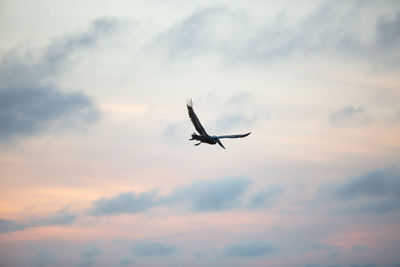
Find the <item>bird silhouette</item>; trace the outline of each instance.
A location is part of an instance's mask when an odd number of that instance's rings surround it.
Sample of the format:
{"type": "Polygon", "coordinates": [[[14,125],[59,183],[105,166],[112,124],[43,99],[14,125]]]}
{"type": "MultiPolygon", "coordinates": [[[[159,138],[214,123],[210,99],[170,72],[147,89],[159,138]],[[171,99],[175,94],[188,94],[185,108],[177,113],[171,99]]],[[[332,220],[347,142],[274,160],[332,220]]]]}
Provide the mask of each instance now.
{"type": "Polygon", "coordinates": [[[187,102],[188,113],[191,120],[196,130],[199,134],[193,133],[190,140],[196,140],[200,142],[195,144],[196,147],[202,143],[207,143],[213,145],[217,143],[224,149],[226,149],[225,148],[221,142],[220,139],[225,138],[242,138],[248,136],[251,132],[244,134],[231,135],[213,136],[208,135],[207,133],[201,124],[200,121],[195,113],[193,109],[193,103],[191,98],[187,102]]]}

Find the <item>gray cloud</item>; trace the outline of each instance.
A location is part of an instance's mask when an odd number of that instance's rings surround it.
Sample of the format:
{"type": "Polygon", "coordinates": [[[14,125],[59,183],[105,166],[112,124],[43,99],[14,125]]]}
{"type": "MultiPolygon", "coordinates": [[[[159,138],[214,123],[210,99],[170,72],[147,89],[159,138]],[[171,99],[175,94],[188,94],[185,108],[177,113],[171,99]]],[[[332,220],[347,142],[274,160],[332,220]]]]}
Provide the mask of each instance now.
{"type": "Polygon", "coordinates": [[[44,50],[44,52],[37,65],[39,72],[47,75],[52,74],[59,70],[68,58],[70,56],[76,51],[86,48],[91,48],[95,47],[99,40],[103,38],[106,38],[111,34],[119,30],[120,23],[116,19],[108,18],[101,18],[92,22],[88,29],[84,32],[56,39],[48,46],[44,50]]]}
{"type": "Polygon", "coordinates": [[[274,203],[275,197],[283,193],[283,187],[281,186],[276,186],[267,190],[261,191],[252,197],[250,203],[250,207],[255,208],[263,207],[267,207],[274,203]]]}
{"type": "Polygon", "coordinates": [[[359,245],[354,247],[350,250],[353,252],[363,252],[369,250],[370,248],[369,246],[359,245]]]}
{"type": "Polygon", "coordinates": [[[351,179],[341,184],[332,184],[322,186],[319,191],[320,199],[331,200],[342,202],[346,202],[346,207],[337,209],[340,211],[347,213],[385,213],[394,211],[399,209],[400,205],[400,171],[394,167],[387,167],[387,168],[375,170],[360,176],[351,179]]]}
{"type": "Polygon", "coordinates": [[[361,125],[369,123],[371,119],[370,118],[366,113],[366,109],[363,107],[361,107],[347,106],[335,112],[330,115],[330,122],[334,125],[340,126],[349,125],[361,125]]]}
{"type": "MultiPolygon", "coordinates": [[[[350,267],[372,267],[379,266],[375,263],[367,263],[363,264],[351,264],[350,267]]],[[[393,266],[398,266],[398,264],[397,264],[393,266]]]]}
{"type": "Polygon", "coordinates": [[[337,186],[336,190],[334,191],[334,195],[338,198],[344,200],[348,200],[353,199],[359,197],[378,197],[382,196],[387,197],[393,197],[400,198],[400,174],[399,170],[393,167],[388,167],[388,168],[376,170],[370,172],[366,174],[352,179],[342,185],[337,186]]]}
{"type": "Polygon", "coordinates": [[[340,265],[324,265],[318,264],[308,263],[310,264],[305,264],[304,267],[340,267],[340,265]]]}
{"type": "Polygon", "coordinates": [[[141,212],[146,211],[160,204],[158,200],[158,197],[155,191],[150,192],[145,192],[137,195],[133,192],[127,193],[123,193],[113,198],[103,198],[93,203],[90,213],[94,215],[110,215],[121,214],[126,213],[133,214],[141,212]]]}
{"type": "Polygon", "coordinates": [[[71,212],[68,207],[67,207],[57,211],[55,214],[44,218],[36,219],[31,220],[30,224],[33,226],[40,226],[59,225],[68,225],[73,223],[77,219],[78,215],[74,213],[71,212]]]}
{"type": "Polygon", "coordinates": [[[214,124],[216,129],[222,131],[228,131],[233,130],[239,128],[244,128],[248,129],[258,118],[258,116],[256,115],[251,115],[251,116],[240,113],[237,113],[233,114],[224,114],[218,118],[216,122],[214,124]]]}
{"type": "Polygon", "coordinates": [[[132,192],[124,193],[112,198],[103,198],[93,203],[89,213],[93,215],[102,216],[122,214],[134,214],[146,211],[157,206],[169,206],[182,205],[195,212],[219,211],[233,208],[239,202],[240,198],[250,184],[250,180],[242,178],[222,178],[214,180],[197,181],[185,186],[178,187],[169,194],[165,196],[159,196],[156,191],[145,192],[138,195],[132,192]]]}
{"type": "Polygon", "coordinates": [[[338,256],[342,248],[340,246],[336,246],[328,245],[320,243],[314,243],[309,246],[304,248],[302,251],[305,252],[328,252],[330,256],[338,256]]]}
{"type": "Polygon", "coordinates": [[[168,49],[168,56],[172,58],[192,56],[200,53],[205,50],[211,50],[218,46],[217,39],[212,38],[215,27],[215,21],[228,14],[226,7],[217,6],[219,7],[215,7],[203,8],[198,10],[182,21],[161,34],[155,41],[157,49],[160,44],[168,49]]]}
{"type": "Polygon", "coordinates": [[[82,255],[84,258],[92,258],[98,255],[101,255],[102,253],[102,252],[99,248],[95,243],[88,243],[84,246],[83,250],[82,255]]]}
{"type": "Polygon", "coordinates": [[[57,125],[61,127],[64,122],[73,122],[73,120],[88,122],[94,121],[98,118],[99,112],[88,96],[78,92],[71,93],[63,92],[57,88],[44,86],[34,87],[33,85],[28,88],[26,87],[0,89],[0,140],[7,140],[12,137],[17,136],[27,136],[39,133],[51,126],[57,125]]]}
{"type": "Polygon", "coordinates": [[[400,109],[395,116],[394,120],[398,122],[400,122],[400,109]]]}
{"type": "MultiPolygon", "coordinates": [[[[114,197],[108,198],[102,198],[92,203],[91,208],[85,213],[94,216],[110,216],[124,214],[136,214],[145,212],[153,208],[163,206],[167,206],[173,209],[182,207],[191,212],[206,212],[223,211],[238,208],[260,208],[270,206],[275,197],[283,192],[282,186],[277,186],[265,191],[261,191],[251,197],[251,202],[247,205],[244,201],[243,196],[251,183],[249,179],[237,177],[226,177],[212,180],[196,181],[188,185],[177,187],[168,194],[164,195],[159,195],[155,190],[138,194],[131,192],[122,193],[114,197]]],[[[0,220],[0,233],[23,230],[27,228],[48,226],[55,225],[68,225],[74,223],[80,215],[70,211],[68,207],[59,210],[49,216],[38,218],[33,217],[26,222],[17,222],[5,220],[0,220]]]]}
{"type": "Polygon", "coordinates": [[[31,266],[34,267],[55,266],[59,264],[59,263],[56,259],[53,254],[48,253],[50,252],[45,252],[41,251],[43,252],[39,252],[36,256],[31,259],[30,260],[31,266]]]}
{"type": "Polygon", "coordinates": [[[80,123],[90,123],[98,119],[100,114],[98,109],[89,97],[80,91],[68,92],[60,88],[52,79],[56,73],[60,72],[70,56],[75,52],[84,48],[93,48],[98,40],[116,30],[117,23],[113,20],[105,19],[100,19],[93,22],[87,31],[73,35],[67,36],[54,40],[40,52],[34,51],[22,56],[16,51],[10,51],[0,61],[0,117],[0,141],[4,141],[18,137],[22,137],[34,135],[53,127],[75,126],[80,123]]]}
{"type": "Polygon", "coordinates": [[[278,250],[274,247],[270,245],[263,242],[255,241],[256,242],[245,243],[231,244],[226,246],[223,250],[223,255],[226,257],[253,257],[265,255],[270,254],[278,250]]]}
{"type": "Polygon", "coordinates": [[[376,37],[375,42],[370,50],[376,52],[374,56],[374,60],[379,62],[383,61],[387,64],[399,67],[400,63],[400,13],[397,13],[394,17],[387,14],[381,16],[376,25],[376,37]]]}
{"type": "Polygon", "coordinates": [[[49,216],[45,217],[37,218],[34,217],[29,220],[25,222],[17,222],[6,220],[0,220],[0,233],[4,233],[23,230],[30,228],[37,227],[43,227],[47,226],[58,225],[62,226],[67,225],[74,223],[78,216],[77,214],[70,212],[68,207],[57,211],[53,214],[49,216]]]}
{"type": "MultiPolygon", "coordinates": [[[[400,12],[393,17],[384,13],[376,20],[374,36],[368,41],[364,41],[365,37],[358,32],[359,27],[358,22],[370,13],[365,11],[375,8],[372,3],[364,1],[347,1],[345,2],[326,2],[317,8],[307,16],[291,25],[286,18],[285,13],[277,15],[276,19],[271,22],[255,25],[243,12],[224,7],[212,7],[200,9],[161,34],[155,41],[156,46],[166,48],[169,58],[192,58],[207,53],[215,53],[220,55],[231,64],[235,62],[265,63],[298,55],[310,56],[324,54],[340,55],[348,58],[365,60],[379,65],[400,67],[400,58],[399,54],[400,44],[399,38],[400,12]]],[[[397,9],[392,9],[392,13],[397,9]]]]}
{"type": "Polygon", "coordinates": [[[158,256],[165,256],[176,253],[178,249],[175,245],[161,243],[159,242],[151,242],[143,241],[145,242],[140,242],[132,246],[131,249],[134,255],[139,256],[151,256],[149,257],[158,256]]]}
{"type": "Polygon", "coordinates": [[[14,222],[15,221],[4,220],[0,219],[0,233],[6,233],[16,231],[23,230],[28,227],[26,225],[22,223],[14,222]]]}
{"type": "Polygon", "coordinates": [[[119,265],[124,266],[129,266],[133,264],[133,260],[132,260],[128,258],[123,258],[125,259],[121,259],[119,262],[119,265]]]}
{"type": "Polygon", "coordinates": [[[400,205],[400,201],[391,199],[392,200],[371,201],[365,204],[354,206],[349,207],[341,209],[340,211],[344,213],[375,213],[380,214],[385,213],[392,212],[399,209],[400,208],[399,203],[400,205]]]}
{"type": "Polygon", "coordinates": [[[96,257],[99,255],[103,254],[102,250],[94,243],[90,242],[85,245],[82,252],[82,256],[83,258],[79,264],[79,266],[86,267],[95,266],[95,265],[97,261],[96,257]]]}
{"type": "Polygon", "coordinates": [[[179,203],[183,203],[187,202],[194,211],[202,212],[211,211],[217,211],[231,209],[234,205],[238,203],[239,199],[245,191],[250,183],[250,180],[242,178],[221,178],[221,179],[205,181],[198,181],[184,187],[177,187],[166,200],[179,203]]]}
{"type": "Polygon", "coordinates": [[[165,139],[167,140],[167,144],[168,144],[175,147],[178,145],[182,144],[184,139],[182,139],[184,136],[185,140],[189,136],[184,125],[184,123],[180,122],[171,122],[173,123],[168,123],[164,129],[162,134],[165,139]]]}

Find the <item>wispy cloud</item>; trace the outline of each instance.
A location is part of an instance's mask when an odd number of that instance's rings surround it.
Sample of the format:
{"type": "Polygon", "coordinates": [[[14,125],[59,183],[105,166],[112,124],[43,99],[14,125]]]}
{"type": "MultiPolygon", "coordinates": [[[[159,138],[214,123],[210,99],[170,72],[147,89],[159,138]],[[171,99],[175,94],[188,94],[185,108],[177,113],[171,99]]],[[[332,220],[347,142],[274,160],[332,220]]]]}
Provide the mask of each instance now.
{"type": "Polygon", "coordinates": [[[16,51],[10,51],[0,61],[0,103],[0,141],[6,141],[18,137],[32,136],[53,127],[68,127],[75,126],[80,123],[91,123],[99,118],[100,112],[88,95],[78,91],[68,91],[60,87],[53,79],[55,74],[60,72],[70,56],[80,49],[91,48],[101,39],[106,37],[118,28],[115,20],[103,18],[93,22],[87,31],[62,37],[51,42],[41,53],[35,51],[23,56],[16,51]]]}
{"type": "Polygon", "coordinates": [[[74,213],[69,210],[69,207],[66,207],[57,211],[53,214],[47,217],[41,218],[32,218],[29,224],[29,225],[34,226],[41,226],[60,225],[67,225],[71,224],[77,219],[78,215],[74,213]]]}
{"type": "Polygon", "coordinates": [[[342,212],[361,213],[385,213],[397,210],[400,206],[400,173],[398,169],[394,167],[388,167],[386,168],[372,171],[358,177],[353,178],[341,183],[325,185],[320,188],[319,195],[321,199],[325,199],[334,200],[338,203],[346,203],[346,207],[339,208],[342,212]]]}
{"type": "Polygon", "coordinates": [[[103,252],[97,245],[97,244],[90,242],[91,243],[87,243],[83,248],[82,253],[82,259],[80,263],[79,262],[79,266],[85,267],[94,266],[96,265],[97,261],[96,257],[99,255],[103,254],[103,252]]]}
{"type": "Polygon", "coordinates": [[[277,186],[264,190],[263,190],[253,196],[250,202],[250,207],[255,208],[263,207],[267,207],[271,206],[274,202],[277,196],[283,193],[283,187],[281,186],[277,186]]]}
{"type": "Polygon", "coordinates": [[[59,261],[57,261],[54,255],[48,252],[45,252],[43,251],[38,253],[32,258],[30,260],[31,265],[29,266],[36,267],[53,266],[57,266],[59,263],[59,261]]]}
{"type": "Polygon", "coordinates": [[[157,242],[143,241],[145,242],[140,242],[132,246],[131,249],[132,253],[136,256],[141,256],[141,257],[145,256],[149,257],[160,256],[165,256],[176,253],[178,250],[177,246],[174,245],[157,242]]]}
{"type": "Polygon", "coordinates": [[[232,178],[228,177],[214,180],[204,181],[198,181],[186,186],[176,188],[166,199],[167,202],[180,203],[187,203],[193,211],[201,212],[212,211],[219,211],[233,208],[245,191],[250,183],[250,180],[243,178],[232,178]]]}
{"type": "Polygon", "coordinates": [[[78,214],[71,212],[68,207],[59,210],[52,214],[47,216],[39,217],[35,216],[24,222],[20,222],[5,220],[0,220],[0,233],[4,233],[22,230],[35,227],[41,227],[58,225],[61,226],[69,225],[75,222],[78,217],[78,214]]]}
{"type": "Polygon", "coordinates": [[[363,107],[347,106],[331,114],[329,119],[332,124],[336,126],[344,126],[359,125],[363,125],[368,124],[371,120],[371,119],[366,112],[366,109],[363,107]]]}
{"type": "Polygon", "coordinates": [[[123,193],[115,197],[111,198],[103,198],[94,202],[90,211],[90,213],[96,216],[102,215],[129,214],[133,214],[146,211],[160,204],[158,198],[156,191],[146,192],[140,194],[136,194],[133,192],[127,193],[123,193]]]}
{"type": "Polygon", "coordinates": [[[344,3],[335,2],[323,3],[312,12],[300,20],[294,25],[285,20],[285,15],[279,14],[276,19],[266,23],[254,24],[243,11],[221,6],[199,9],[161,34],[154,42],[156,47],[167,47],[167,54],[170,59],[183,58],[188,59],[211,53],[219,55],[229,63],[236,62],[259,63],[268,63],[300,55],[311,56],[323,53],[342,56],[348,59],[368,61],[381,66],[400,67],[400,58],[397,52],[400,48],[399,34],[400,14],[391,15],[383,14],[377,19],[373,38],[368,41],[355,30],[358,26],[356,22],[366,16],[364,10],[372,8],[368,2],[348,1],[344,3]],[[223,33],[219,29],[224,29],[223,33]]]}
{"type": "Polygon", "coordinates": [[[255,257],[270,254],[277,251],[277,248],[274,247],[266,243],[258,241],[253,241],[255,242],[245,243],[240,243],[227,245],[223,250],[223,255],[226,257],[255,257]]]}
{"type": "Polygon", "coordinates": [[[133,192],[128,193],[124,193],[112,198],[103,198],[93,203],[89,213],[95,215],[100,215],[104,216],[122,214],[135,214],[140,212],[144,212],[152,208],[159,206],[168,206],[172,208],[176,206],[182,206],[194,212],[200,212],[221,211],[234,208],[236,204],[240,204],[240,199],[250,183],[250,180],[243,178],[233,178],[228,177],[213,180],[197,181],[185,186],[181,186],[176,188],[169,194],[162,196],[158,195],[156,191],[144,192],[138,195],[133,192]]]}
{"type": "Polygon", "coordinates": [[[28,227],[26,224],[16,222],[8,220],[4,220],[0,219],[0,233],[6,233],[16,231],[23,230],[28,227]]]}
{"type": "Polygon", "coordinates": [[[253,209],[270,207],[273,203],[278,195],[282,194],[283,190],[282,186],[277,186],[265,189],[251,195],[249,200],[244,196],[252,182],[250,179],[238,177],[224,177],[224,178],[196,181],[184,186],[178,186],[169,193],[165,195],[159,195],[156,190],[141,193],[127,192],[108,198],[101,198],[91,203],[91,207],[85,212],[81,214],[73,212],[67,207],[59,210],[47,216],[37,217],[32,217],[28,220],[24,222],[18,222],[6,220],[0,220],[0,233],[13,232],[35,227],[42,227],[56,225],[63,226],[72,224],[82,216],[86,215],[95,216],[109,216],[125,214],[137,214],[147,212],[153,208],[165,206],[173,210],[185,210],[189,212],[220,212],[235,209],[253,209]]]}
{"type": "Polygon", "coordinates": [[[193,56],[198,55],[208,50],[209,51],[215,49],[219,44],[220,38],[213,38],[215,31],[215,22],[220,18],[230,14],[225,7],[219,6],[215,7],[201,8],[193,13],[185,19],[159,35],[155,41],[154,48],[159,49],[160,45],[167,48],[168,57],[174,59],[185,56],[193,56]]]}
{"type": "Polygon", "coordinates": [[[100,18],[92,22],[86,31],[66,36],[56,39],[45,48],[41,58],[38,60],[37,64],[38,72],[43,75],[49,75],[61,70],[61,69],[66,61],[74,52],[87,48],[94,48],[101,39],[107,39],[114,33],[120,29],[120,22],[113,18],[103,17],[105,18],[100,18]]]}
{"type": "Polygon", "coordinates": [[[119,265],[124,266],[129,266],[133,264],[133,260],[132,260],[128,258],[123,258],[125,259],[121,259],[119,262],[119,265]]]}
{"type": "Polygon", "coordinates": [[[367,173],[361,176],[352,179],[343,184],[338,186],[336,190],[334,191],[334,195],[339,199],[348,200],[360,197],[379,197],[383,196],[394,197],[400,197],[400,172],[396,168],[392,167],[388,167],[388,168],[376,170],[367,173]]]}
{"type": "Polygon", "coordinates": [[[330,256],[338,256],[341,251],[342,248],[339,246],[329,245],[321,243],[314,243],[310,245],[302,249],[304,250],[301,251],[306,252],[312,252],[310,253],[319,252],[325,252],[329,253],[330,256]]]}
{"type": "MultiPolygon", "coordinates": [[[[84,215],[99,216],[110,216],[124,214],[137,214],[146,212],[155,207],[165,206],[171,209],[183,209],[190,212],[213,212],[224,211],[234,209],[246,208],[247,206],[243,197],[248,188],[251,183],[251,179],[236,177],[225,177],[223,178],[197,181],[185,186],[178,186],[168,194],[160,196],[156,190],[141,193],[129,192],[122,193],[114,197],[106,198],[101,198],[93,202],[88,210],[82,214],[71,212],[68,207],[59,210],[52,214],[42,217],[32,217],[25,222],[17,222],[6,220],[0,220],[0,233],[12,232],[34,227],[41,227],[55,225],[69,225],[75,222],[79,217],[84,215]]],[[[281,189],[272,189],[267,191],[267,195],[257,195],[253,197],[252,208],[261,207],[271,198],[278,194],[281,189]]]]}
{"type": "Polygon", "coordinates": [[[400,122],[400,110],[399,110],[394,117],[394,120],[398,122],[400,122]]]}

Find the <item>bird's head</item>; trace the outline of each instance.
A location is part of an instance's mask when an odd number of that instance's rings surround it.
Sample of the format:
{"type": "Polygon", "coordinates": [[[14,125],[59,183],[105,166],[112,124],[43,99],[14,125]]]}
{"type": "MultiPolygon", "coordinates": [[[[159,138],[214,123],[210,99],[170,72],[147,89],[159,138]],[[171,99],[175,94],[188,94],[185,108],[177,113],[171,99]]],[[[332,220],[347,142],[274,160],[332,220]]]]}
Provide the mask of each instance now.
{"type": "Polygon", "coordinates": [[[221,142],[220,141],[218,137],[216,136],[212,136],[212,137],[216,143],[218,143],[224,150],[225,148],[221,142]]]}

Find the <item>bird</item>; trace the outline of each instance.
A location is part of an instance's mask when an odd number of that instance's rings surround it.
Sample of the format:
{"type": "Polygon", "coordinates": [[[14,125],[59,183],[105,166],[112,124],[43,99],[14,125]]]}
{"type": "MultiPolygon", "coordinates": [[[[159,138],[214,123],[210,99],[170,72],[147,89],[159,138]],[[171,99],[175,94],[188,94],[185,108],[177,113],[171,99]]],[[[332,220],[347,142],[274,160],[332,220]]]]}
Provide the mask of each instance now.
{"type": "Polygon", "coordinates": [[[190,141],[195,140],[200,141],[194,145],[197,146],[201,144],[202,143],[207,143],[213,145],[214,145],[218,143],[223,149],[225,149],[224,145],[221,143],[220,139],[227,138],[242,138],[247,136],[251,134],[251,132],[245,133],[247,134],[225,135],[217,136],[213,135],[213,136],[208,135],[194,111],[193,106],[193,102],[190,98],[187,102],[187,107],[189,116],[196,130],[199,134],[199,135],[194,132],[191,136],[191,137],[190,141]]]}

